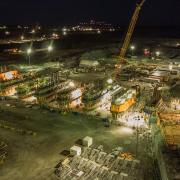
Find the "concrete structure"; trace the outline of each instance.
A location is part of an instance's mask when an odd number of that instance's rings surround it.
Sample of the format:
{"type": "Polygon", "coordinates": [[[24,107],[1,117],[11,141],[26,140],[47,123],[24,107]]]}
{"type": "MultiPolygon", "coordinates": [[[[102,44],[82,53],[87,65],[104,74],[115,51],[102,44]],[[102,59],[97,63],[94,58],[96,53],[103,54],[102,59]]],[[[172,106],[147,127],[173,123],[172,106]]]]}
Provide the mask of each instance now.
{"type": "Polygon", "coordinates": [[[66,109],[72,109],[77,107],[81,105],[82,101],[80,100],[82,100],[83,88],[74,87],[70,87],[67,89],[65,89],[57,94],[57,99],[56,99],[58,104],[58,108],[61,110],[68,108],[66,109]]]}
{"type": "Polygon", "coordinates": [[[98,61],[88,60],[81,60],[80,65],[78,66],[83,67],[96,67],[100,65],[98,61]]]}
{"type": "Polygon", "coordinates": [[[160,82],[164,81],[168,81],[169,79],[170,73],[166,71],[154,70],[156,71],[154,71],[150,74],[149,78],[154,79],[160,80],[160,82]]]}
{"type": "Polygon", "coordinates": [[[2,73],[0,73],[0,81],[7,81],[17,78],[19,74],[18,71],[14,70],[15,71],[10,71],[2,73]]]}
{"type": "Polygon", "coordinates": [[[92,137],[88,137],[88,136],[84,138],[83,141],[83,145],[89,147],[93,144],[93,138],[92,137]]]}
{"type": "Polygon", "coordinates": [[[104,97],[108,94],[108,90],[106,89],[102,89],[98,87],[94,87],[89,89],[84,93],[82,100],[84,104],[84,109],[88,111],[91,110],[93,110],[102,105],[102,101],[104,97]]]}
{"type": "Polygon", "coordinates": [[[79,157],[81,154],[81,147],[77,146],[74,146],[70,148],[70,155],[74,156],[78,155],[79,157]]]}
{"type": "Polygon", "coordinates": [[[134,104],[135,104],[136,100],[136,90],[128,90],[126,93],[119,97],[114,99],[112,102],[111,107],[111,112],[114,113],[119,113],[123,112],[127,110],[134,104]]]}

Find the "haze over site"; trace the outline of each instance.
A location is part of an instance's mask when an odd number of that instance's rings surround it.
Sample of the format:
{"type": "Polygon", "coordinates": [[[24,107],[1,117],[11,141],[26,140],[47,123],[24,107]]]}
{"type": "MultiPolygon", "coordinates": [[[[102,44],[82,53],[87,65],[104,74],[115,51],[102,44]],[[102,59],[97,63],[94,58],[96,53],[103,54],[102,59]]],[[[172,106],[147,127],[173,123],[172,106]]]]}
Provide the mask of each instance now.
{"type": "MultiPolygon", "coordinates": [[[[94,19],[107,21],[116,24],[127,25],[134,9],[137,1],[135,0],[86,0],[87,1],[79,0],[37,0],[26,1],[20,0],[16,1],[12,0],[2,0],[0,8],[0,23],[10,24],[14,25],[15,24],[23,23],[23,24],[40,22],[39,23],[52,25],[54,24],[63,25],[67,23],[76,23],[80,21],[86,21],[90,19],[94,19]]],[[[145,5],[142,11],[141,17],[139,23],[140,25],[173,26],[180,26],[180,18],[179,14],[180,0],[146,0],[145,5]]]]}

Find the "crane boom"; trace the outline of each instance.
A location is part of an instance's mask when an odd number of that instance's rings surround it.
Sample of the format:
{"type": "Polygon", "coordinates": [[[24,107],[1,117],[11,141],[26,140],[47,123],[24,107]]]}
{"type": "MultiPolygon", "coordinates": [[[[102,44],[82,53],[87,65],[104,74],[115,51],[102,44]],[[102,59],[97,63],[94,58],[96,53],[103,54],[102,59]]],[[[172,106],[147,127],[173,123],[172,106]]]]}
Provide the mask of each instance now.
{"type": "Polygon", "coordinates": [[[131,19],[127,33],[125,38],[121,49],[119,59],[120,57],[119,61],[120,60],[118,65],[116,65],[117,69],[117,72],[115,73],[118,73],[118,69],[120,69],[121,63],[125,63],[126,62],[125,57],[128,47],[130,43],[131,39],[132,36],[137,22],[139,15],[141,9],[145,1],[146,0],[142,0],[141,3],[137,4],[136,8],[131,19]]]}

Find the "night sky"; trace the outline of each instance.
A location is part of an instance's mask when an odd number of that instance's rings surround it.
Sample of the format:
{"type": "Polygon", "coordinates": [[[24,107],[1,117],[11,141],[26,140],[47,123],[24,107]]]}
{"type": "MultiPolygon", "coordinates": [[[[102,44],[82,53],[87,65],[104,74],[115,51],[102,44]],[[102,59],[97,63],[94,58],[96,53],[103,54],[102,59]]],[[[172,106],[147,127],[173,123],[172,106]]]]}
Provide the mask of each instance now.
{"type": "MultiPolygon", "coordinates": [[[[37,23],[50,25],[57,24],[61,25],[66,24],[79,22],[86,21],[92,19],[99,21],[106,21],[110,23],[122,25],[127,25],[135,7],[137,0],[0,0],[0,24],[26,24],[37,23]]],[[[140,16],[139,25],[167,25],[173,25],[180,26],[180,0],[146,0],[140,16]]]]}

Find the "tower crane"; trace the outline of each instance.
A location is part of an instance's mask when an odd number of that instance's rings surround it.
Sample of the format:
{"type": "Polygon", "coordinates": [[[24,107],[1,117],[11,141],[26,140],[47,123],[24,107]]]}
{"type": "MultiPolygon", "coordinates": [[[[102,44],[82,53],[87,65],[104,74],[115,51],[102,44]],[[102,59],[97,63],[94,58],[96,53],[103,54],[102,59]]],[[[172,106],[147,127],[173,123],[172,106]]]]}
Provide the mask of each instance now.
{"type": "Polygon", "coordinates": [[[122,47],[120,52],[119,61],[117,65],[116,63],[115,78],[119,72],[121,68],[121,64],[122,64],[126,63],[125,56],[130,43],[131,39],[132,36],[137,22],[139,15],[141,9],[145,1],[146,0],[141,0],[141,2],[136,5],[136,8],[130,22],[129,26],[125,39],[124,39],[122,47]]]}

